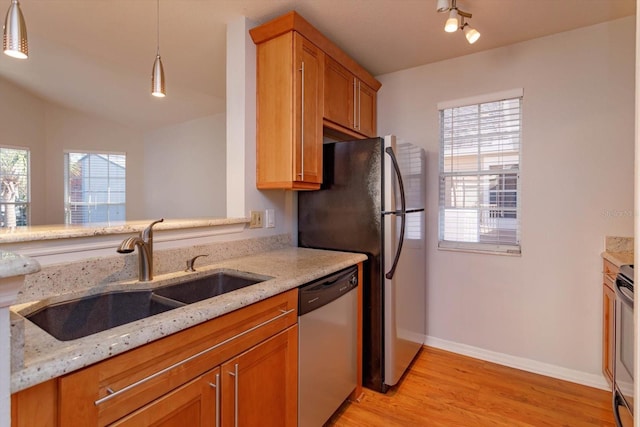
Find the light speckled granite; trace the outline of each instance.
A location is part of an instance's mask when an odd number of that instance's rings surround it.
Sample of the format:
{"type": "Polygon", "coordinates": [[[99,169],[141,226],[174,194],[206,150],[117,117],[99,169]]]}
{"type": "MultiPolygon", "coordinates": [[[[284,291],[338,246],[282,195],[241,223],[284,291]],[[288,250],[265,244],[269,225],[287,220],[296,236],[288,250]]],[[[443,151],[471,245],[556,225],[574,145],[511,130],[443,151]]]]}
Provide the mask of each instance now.
{"type": "MultiPolygon", "coordinates": [[[[0,229],[0,243],[10,243],[62,239],[88,237],[141,232],[150,224],[151,220],[135,221],[117,222],[106,224],[70,225],[27,226],[21,227],[0,229]]],[[[197,218],[193,219],[166,219],[161,223],[154,225],[154,230],[173,230],[237,224],[248,224],[249,220],[245,218],[197,218]]]]}
{"type": "Polygon", "coordinates": [[[618,267],[622,265],[634,263],[634,237],[622,237],[606,236],[605,241],[605,251],[600,255],[604,258],[618,267]]]}
{"type": "MultiPolygon", "coordinates": [[[[272,279],[229,293],[79,339],[65,342],[58,341],[28,321],[23,321],[23,362],[21,366],[14,366],[11,378],[11,390],[15,392],[75,370],[189,327],[296,287],[365,260],[367,256],[359,254],[289,247],[244,256],[230,257],[198,267],[196,273],[182,272],[157,275],[153,281],[144,284],[131,280],[127,282],[106,285],[103,278],[103,284],[97,288],[85,289],[84,294],[115,288],[151,287],[164,285],[207,274],[220,269],[238,270],[271,277],[272,279]]],[[[25,313],[48,302],[39,302],[12,306],[13,313],[25,313]]],[[[49,303],[63,298],[59,296],[52,298],[49,303]]]]}
{"type": "Polygon", "coordinates": [[[24,275],[36,272],[40,270],[40,265],[36,260],[14,253],[0,250],[0,278],[6,278],[16,276],[24,275]]]}
{"type": "MultiPolygon", "coordinates": [[[[22,303],[80,291],[99,292],[106,286],[113,283],[138,278],[138,256],[137,252],[125,255],[117,253],[114,247],[113,256],[96,258],[68,263],[46,266],[38,273],[26,276],[24,285],[18,295],[17,303],[22,303]]],[[[197,269],[226,259],[243,256],[279,248],[291,246],[291,239],[289,234],[225,242],[220,242],[177,249],[159,250],[154,250],[154,276],[184,270],[186,265],[186,260],[200,254],[205,254],[209,256],[200,258],[195,263],[197,269]]]]}
{"type": "Polygon", "coordinates": [[[605,251],[610,252],[634,252],[634,237],[624,237],[606,236],[605,241],[605,251]]]}
{"type": "Polygon", "coordinates": [[[609,261],[618,267],[627,264],[634,264],[634,252],[608,252],[606,251],[602,253],[602,258],[609,261]]]}

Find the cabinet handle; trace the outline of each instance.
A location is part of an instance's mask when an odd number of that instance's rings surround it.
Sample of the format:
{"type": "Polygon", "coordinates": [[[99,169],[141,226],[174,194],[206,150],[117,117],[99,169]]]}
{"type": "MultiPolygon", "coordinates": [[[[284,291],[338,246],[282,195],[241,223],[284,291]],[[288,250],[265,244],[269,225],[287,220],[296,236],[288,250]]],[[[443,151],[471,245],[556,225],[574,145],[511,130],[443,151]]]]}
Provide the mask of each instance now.
{"type": "Polygon", "coordinates": [[[299,173],[303,182],[304,180],[304,138],[305,134],[304,130],[305,116],[305,64],[302,60],[300,69],[301,73],[301,130],[300,134],[301,146],[301,173],[299,173]]]}
{"type": "Polygon", "coordinates": [[[293,308],[288,310],[279,309],[280,313],[274,317],[254,326],[215,345],[199,352],[181,361],[175,363],[157,372],[139,380],[119,390],[115,391],[95,401],[94,404],[99,405],[138,386],[147,382],[169,371],[195,359],[228,343],[260,328],[279,319],[288,315],[297,309],[293,308]]]}
{"type": "Polygon", "coordinates": [[[219,427],[220,425],[220,386],[219,388],[220,382],[220,375],[218,372],[215,376],[215,384],[213,383],[209,383],[211,387],[215,388],[215,427],[219,427]]]}
{"type": "Polygon", "coordinates": [[[357,97],[357,88],[356,84],[357,80],[354,76],[353,83],[353,128],[357,130],[357,118],[358,112],[357,108],[358,106],[356,101],[357,97]]]}
{"type": "Polygon", "coordinates": [[[361,130],[361,83],[362,82],[358,81],[358,125],[358,130],[361,130]]]}
{"type": "Polygon", "coordinates": [[[228,374],[234,377],[234,427],[238,427],[238,386],[239,376],[238,372],[239,368],[239,364],[237,362],[234,366],[234,372],[228,372],[228,374]]]}

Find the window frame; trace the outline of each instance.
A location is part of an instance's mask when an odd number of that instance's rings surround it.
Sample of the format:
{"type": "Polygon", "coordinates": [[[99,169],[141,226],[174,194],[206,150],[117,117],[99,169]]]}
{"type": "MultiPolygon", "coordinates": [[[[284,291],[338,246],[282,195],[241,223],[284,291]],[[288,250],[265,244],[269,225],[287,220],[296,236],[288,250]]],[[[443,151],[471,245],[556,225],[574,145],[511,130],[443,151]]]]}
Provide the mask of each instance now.
{"type": "MultiPolygon", "coordinates": [[[[127,152],[74,149],[68,149],[63,152],[64,186],[64,223],[67,225],[81,225],[92,224],[109,223],[114,221],[121,222],[126,220],[126,207],[127,203],[126,198],[127,179],[126,175],[126,164],[127,152]],[[94,206],[106,206],[107,212],[107,219],[103,221],[71,222],[71,216],[70,211],[72,203],[69,202],[70,192],[69,184],[70,176],[69,177],[70,154],[95,155],[108,157],[109,156],[124,156],[124,202],[94,202],[94,206]],[[122,218],[111,219],[109,216],[110,208],[117,206],[121,206],[124,213],[122,218]]],[[[90,179],[99,179],[105,177],[100,177],[90,176],[90,179]]],[[[111,177],[107,175],[107,182],[110,182],[111,177]]],[[[88,203],[86,202],[75,202],[77,204],[88,203]]]]}
{"type": "MultiPolygon", "coordinates": [[[[522,194],[521,190],[522,150],[523,102],[524,92],[522,88],[492,93],[461,99],[438,103],[439,129],[439,159],[438,212],[438,249],[445,250],[516,256],[521,255],[522,249],[521,235],[522,231],[522,194]],[[509,161],[500,162],[502,168],[493,173],[480,167],[470,170],[445,172],[445,156],[444,147],[445,139],[443,121],[443,111],[460,107],[471,106],[479,106],[486,103],[491,103],[511,99],[519,99],[519,130],[517,152],[517,168],[510,172],[509,161]],[[493,215],[497,210],[510,215],[504,216],[499,215],[495,218],[507,218],[515,220],[515,243],[497,241],[487,242],[481,242],[478,234],[478,241],[444,240],[445,226],[445,211],[446,207],[445,180],[452,177],[475,177],[478,185],[482,185],[482,175],[498,175],[498,185],[504,184],[511,179],[515,178],[516,184],[515,190],[507,190],[515,192],[515,208],[509,208],[506,213],[503,209],[493,209],[481,205],[479,199],[474,207],[469,207],[470,212],[475,210],[479,229],[482,224],[483,213],[486,209],[488,215],[493,215]],[[513,214],[516,218],[510,218],[513,214]]],[[[493,191],[490,181],[487,188],[489,200],[493,191]]],[[[473,145],[480,146],[476,140],[473,145]]]]}

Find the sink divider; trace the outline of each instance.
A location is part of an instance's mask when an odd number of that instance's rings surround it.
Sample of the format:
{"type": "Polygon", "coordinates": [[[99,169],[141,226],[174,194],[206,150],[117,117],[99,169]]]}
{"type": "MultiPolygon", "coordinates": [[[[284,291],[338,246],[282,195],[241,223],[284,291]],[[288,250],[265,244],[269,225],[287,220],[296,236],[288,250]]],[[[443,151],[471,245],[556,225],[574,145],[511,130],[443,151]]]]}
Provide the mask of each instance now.
{"type": "Polygon", "coordinates": [[[186,306],[188,304],[173,299],[158,295],[154,292],[152,292],[151,295],[151,300],[171,307],[173,308],[177,308],[186,306]]]}

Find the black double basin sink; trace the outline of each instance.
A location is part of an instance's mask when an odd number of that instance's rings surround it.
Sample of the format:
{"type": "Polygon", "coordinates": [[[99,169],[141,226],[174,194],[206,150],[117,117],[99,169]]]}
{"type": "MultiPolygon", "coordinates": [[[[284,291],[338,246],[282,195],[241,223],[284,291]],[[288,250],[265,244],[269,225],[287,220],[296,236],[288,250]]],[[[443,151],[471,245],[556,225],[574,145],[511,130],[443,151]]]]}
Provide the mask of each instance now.
{"type": "Polygon", "coordinates": [[[132,290],[114,291],[51,304],[23,316],[60,341],[70,341],[103,331],[190,304],[230,292],[270,279],[269,277],[240,272],[218,271],[213,274],[179,283],[146,290],[132,290]]]}

